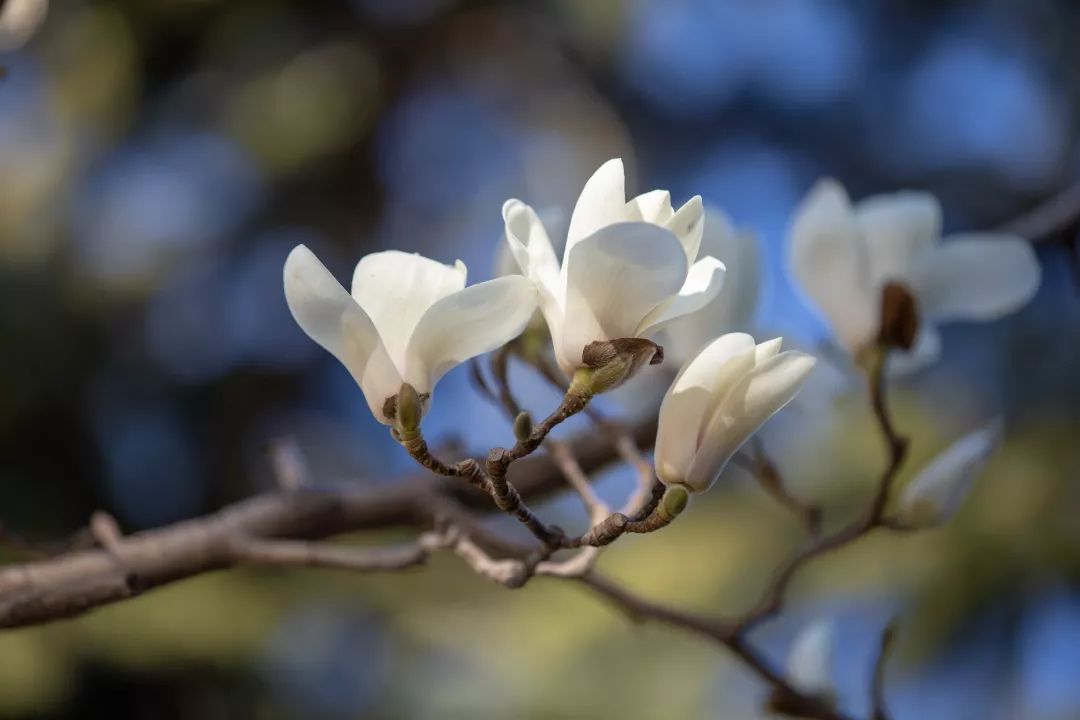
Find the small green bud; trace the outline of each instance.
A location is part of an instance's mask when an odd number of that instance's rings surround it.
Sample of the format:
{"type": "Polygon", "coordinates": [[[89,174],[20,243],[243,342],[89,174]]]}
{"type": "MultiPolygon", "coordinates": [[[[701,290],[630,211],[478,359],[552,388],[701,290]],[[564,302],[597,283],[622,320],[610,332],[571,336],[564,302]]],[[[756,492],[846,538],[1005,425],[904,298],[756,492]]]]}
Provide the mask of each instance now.
{"type": "Polygon", "coordinates": [[[672,520],[684,511],[688,504],[690,499],[690,494],[686,486],[679,484],[667,486],[658,508],[660,515],[669,521],[672,520]]]}
{"type": "Polygon", "coordinates": [[[663,348],[650,340],[639,338],[619,338],[611,341],[595,341],[584,347],[582,355],[583,368],[579,368],[574,377],[574,385],[578,385],[591,396],[615,389],[631,377],[645,364],[656,365],[663,361],[663,348]]]}
{"type": "Polygon", "coordinates": [[[418,432],[423,413],[422,399],[413,386],[407,383],[403,383],[397,396],[395,412],[395,426],[402,438],[407,439],[418,432]]]}
{"type": "Polygon", "coordinates": [[[532,435],[533,429],[533,422],[529,411],[522,411],[516,417],[513,424],[514,435],[517,440],[524,442],[532,435]]]}

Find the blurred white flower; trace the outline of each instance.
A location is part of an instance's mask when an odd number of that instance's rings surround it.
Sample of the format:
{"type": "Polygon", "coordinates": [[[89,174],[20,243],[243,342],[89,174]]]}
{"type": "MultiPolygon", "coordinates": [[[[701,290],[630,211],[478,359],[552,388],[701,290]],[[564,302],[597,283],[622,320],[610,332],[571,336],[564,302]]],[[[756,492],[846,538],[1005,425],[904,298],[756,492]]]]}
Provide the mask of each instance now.
{"type": "Polygon", "coordinates": [[[725,265],[711,256],[696,261],[703,232],[703,210],[700,197],[693,198],[676,211],[672,209],[669,192],[656,190],[625,201],[623,164],[618,158],[603,164],[585,185],[571,217],[561,269],[544,226],[533,209],[519,200],[508,200],[502,208],[508,243],[523,273],[538,285],[541,309],[549,326],[559,366],[569,375],[584,364],[581,352],[591,342],[650,336],[675,319],[704,307],[720,290],[725,265]]]}
{"type": "Polygon", "coordinates": [[[898,503],[897,519],[907,525],[922,527],[941,525],[952,519],[958,511],[969,492],[974,480],[982,470],[989,457],[999,446],[1002,434],[1002,421],[997,419],[964,436],[940,454],[909,483],[902,494],[898,503]]]}
{"type": "Polygon", "coordinates": [[[664,397],[659,413],[659,425],[655,449],[655,461],[658,478],[667,485],[682,484],[695,492],[705,491],[711,486],[734,453],[763,423],[794,398],[815,363],[813,356],[795,351],[780,352],[781,338],[757,344],[749,334],[731,333],[722,336],[703,348],[682,370],[664,397]]]}
{"type": "Polygon", "coordinates": [[[833,667],[835,648],[835,629],[831,621],[820,619],[806,625],[800,630],[793,641],[787,660],[788,678],[798,690],[820,696],[835,697],[835,687],[833,679],[833,667]]]}
{"type": "Polygon", "coordinates": [[[453,267],[416,255],[392,250],[366,255],[355,268],[351,296],[305,245],[299,245],[290,252],[284,267],[285,296],[295,320],[310,337],[341,361],[359,384],[375,417],[386,425],[394,422],[386,413],[386,400],[397,396],[403,383],[409,383],[421,397],[432,392],[437,381],[455,365],[507,343],[522,331],[536,307],[536,289],[521,275],[500,278],[466,288],[466,266],[459,261],[453,267]]]}
{"type": "Polygon", "coordinates": [[[969,233],[954,235],[941,243],[941,207],[935,198],[927,193],[908,191],[870,197],[853,205],[843,187],[831,179],[817,183],[794,214],[789,241],[790,263],[794,278],[830,324],[840,344],[853,356],[876,340],[879,331],[882,292],[887,283],[899,283],[915,301],[919,328],[911,352],[898,354],[895,369],[913,369],[934,360],[940,352],[940,338],[934,323],[952,320],[991,321],[1016,310],[1031,299],[1040,284],[1040,268],[1030,244],[1016,236],[997,233],[969,233]]]}
{"type": "Polygon", "coordinates": [[[753,233],[735,228],[728,214],[716,206],[706,205],[705,210],[705,222],[700,251],[721,261],[727,269],[719,294],[699,311],[678,318],[664,329],[662,338],[666,359],[677,365],[684,363],[706,343],[727,332],[750,332],[760,293],[761,277],[758,239],[753,233]]]}
{"type": "Polygon", "coordinates": [[[46,16],[48,8],[48,0],[6,0],[0,4],[0,53],[14,51],[26,43],[41,26],[46,16]]]}

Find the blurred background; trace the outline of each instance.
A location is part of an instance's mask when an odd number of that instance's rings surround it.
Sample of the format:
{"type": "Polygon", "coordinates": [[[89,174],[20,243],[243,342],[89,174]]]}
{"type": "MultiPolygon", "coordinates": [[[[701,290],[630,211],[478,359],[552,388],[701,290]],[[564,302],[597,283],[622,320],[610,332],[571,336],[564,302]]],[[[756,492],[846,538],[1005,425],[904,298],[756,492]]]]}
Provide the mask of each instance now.
{"type": "MultiPolygon", "coordinates": [[[[1074,181],[1080,169],[1080,6],[1070,0],[549,0],[531,3],[491,0],[53,0],[42,29],[20,50],[0,54],[0,521],[6,530],[42,544],[69,538],[100,507],[131,532],[201,514],[272,487],[266,444],[282,435],[297,439],[318,482],[391,483],[412,469],[341,366],[302,334],[285,308],[280,271],[288,250],[305,242],[344,280],[362,254],[392,247],[468,264],[471,282],[494,274],[504,199],[568,211],[585,179],[607,157],[625,158],[632,192],[669,187],[677,203],[699,193],[759,240],[744,272],[758,300],[738,326],[818,348],[827,334],[788,281],[783,244],[790,211],[822,174],[842,179],[855,197],[902,188],[930,189],[943,200],[947,230],[994,228],[1074,181]]],[[[762,690],[755,679],[713,646],[664,628],[636,626],[576,588],[543,579],[516,593],[479,579],[451,557],[420,570],[371,578],[318,570],[246,570],[202,576],[70,621],[0,633],[0,718],[756,718],[762,690]]],[[[778,664],[801,626],[824,617],[836,627],[835,675],[845,709],[865,714],[871,660],[881,627],[896,613],[903,617],[887,686],[897,718],[1080,718],[1080,294],[1064,246],[1039,246],[1044,282],[1032,305],[996,324],[947,326],[942,362],[899,383],[895,395],[900,427],[915,438],[912,471],[961,434],[1000,413],[1008,434],[956,523],[918,537],[876,537],[815,564],[796,584],[790,611],[755,636],[778,664]]],[[[799,537],[799,525],[735,467],[681,522],[653,537],[623,539],[602,558],[601,569],[651,597],[700,610],[735,612],[751,603],[775,564],[799,537]]],[[[764,440],[797,493],[843,519],[865,502],[884,457],[857,380],[826,364],[804,397],[770,423],[764,440]]],[[[434,443],[480,449],[511,440],[510,429],[471,387],[464,367],[444,378],[426,428],[434,443]]],[[[537,413],[557,398],[523,370],[514,385],[537,413]]],[[[567,497],[541,509],[565,527],[582,528],[583,512],[567,497]]],[[[633,486],[630,472],[606,473],[600,491],[615,503],[633,486]]],[[[610,411],[641,412],[627,397],[607,402],[610,411]]]]}

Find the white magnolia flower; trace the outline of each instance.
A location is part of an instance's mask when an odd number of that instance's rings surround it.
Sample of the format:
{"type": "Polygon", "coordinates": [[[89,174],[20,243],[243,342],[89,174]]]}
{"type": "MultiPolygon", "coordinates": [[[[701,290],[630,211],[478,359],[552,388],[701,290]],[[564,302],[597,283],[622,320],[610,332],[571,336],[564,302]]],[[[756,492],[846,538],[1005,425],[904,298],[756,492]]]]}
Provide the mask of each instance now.
{"type": "Polygon", "coordinates": [[[722,336],[706,346],[682,369],[665,396],[659,412],[659,425],[655,448],[655,461],[658,478],[667,485],[682,484],[695,492],[708,490],[734,453],[764,422],[793,399],[815,363],[813,356],[794,351],[780,352],[781,338],[757,344],[749,334],[731,333],[722,336]]]}
{"type": "Polygon", "coordinates": [[[538,285],[541,309],[547,321],[560,367],[569,375],[583,365],[582,350],[593,341],[648,337],[676,318],[701,309],[719,292],[724,273],[724,264],[710,256],[696,261],[703,232],[703,210],[700,197],[694,197],[675,212],[668,192],[656,190],[625,201],[623,162],[616,159],[603,164],[585,185],[572,214],[561,269],[546,230],[534,210],[520,200],[510,200],[502,207],[508,243],[523,273],[538,285]]]}
{"type": "Polygon", "coordinates": [[[900,356],[901,365],[910,369],[933,360],[940,353],[940,339],[934,323],[953,320],[991,321],[1016,310],[1031,299],[1040,283],[1040,269],[1030,244],[1018,237],[999,233],[969,233],[954,235],[941,242],[941,209],[937,199],[925,192],[901,192],[867,198],[853,205],[842,185],[832,180],[819,181],[794,214],[789,243],[791,269],[796,280],[831,325],[840,344],[853,356],[876,339],[879,329],[882,288],[889,282],[901,283],[916,302],[920,328],[912,351],[900,356]]]}
{"type": "Polygon", "coordinates": [[[918,526],[933,526],[948,522],[959,510],[975,479],[981,471],[990,455],[998,448],[1002,434],[1002,424],[1000,420],[995,420],[961,438],[939,455],[908,484],[901,496],[898,505],[898,519],[903,523],[918,526]]]}
{"type": "Polygon", "coordinates": [[[677,319],[665,328],[661,336],[667,360],[679,365],[686,361],[706,343],[726,332],[750,331],[760,294],[761,275],[758,239],[753,233],[736,228],[727,213],[714,206],[706,205],[704,230],[700,251],[721,261],[727,269],[720,292],[713,300],[696,312],[677,319]]]}
{"type": "Polygon", "coordinates": [[[0,4],[0,53],[14,51],[27,42],[39,28],[43,22],[47,13],[48,5],[48,0],[7,0],[0,4]]]}
{"type": "Polygon", "coordinates": [[[440,377],[458,364],[503,345],[522,331],[536,307],[536,292],[531,282],[520,275],[500,278],[466,288],[466,266],[459,261],[452,267],[415,254],[387,250],[365,256],[354,269],[351,296],[306,246],[299,245],[289,254],[284,267],[285,293],[290,310],[301,328],[314,340],[342,362],[360,386],[375,417],[386,425],[394,422],[385,412],[386,400],[397,395],[403,383],[411,384],[421,396],[431,393],[440,377]]]}
{"type": "Polygon", "coordinates": [[[832,622],[819,619],[807,625],[798,632],[792,644],[787,660],[788,676],[794,686],[801,691],[821,696],[831,697],[836,693],[833,678],[833,668],[835,649],[835,629],[832,622]]]}

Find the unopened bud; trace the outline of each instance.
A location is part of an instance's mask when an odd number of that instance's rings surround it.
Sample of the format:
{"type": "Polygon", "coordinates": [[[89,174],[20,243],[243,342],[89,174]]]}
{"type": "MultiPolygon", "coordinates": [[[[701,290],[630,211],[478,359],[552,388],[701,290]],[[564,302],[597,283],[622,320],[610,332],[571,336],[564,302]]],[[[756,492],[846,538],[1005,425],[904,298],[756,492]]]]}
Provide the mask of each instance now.
{"type": "Polygon", "coordinates": [[[684,511],[688,504],[690,499],[690,494],[687,488],[680,484],[667,486],[658,508],[659,514],[667,521],[672,520],[684,511]]]}
{"type": "Polygon", "coordinates": [[[418,431],[423,412],[423,403],[422,399],[413,386],[407,383],[403,383],[396,398],[395,419],[395,426],[402,438],[407,439],[418,431]]]}
{"type": "Polygon", "coordinates": [[[533,430],[533,422],[529,411],[521,411],[515,418],[513,425],[514,434],[516,439],[523,442],[531,437],[533,430]]]}
{"type": "Polygon", "coordinates": [[[1002,430],[1000,420],[996,420],[963,437],[940,454],[917,475],[904,490],[899,498],[896,517],[903,525],[922,528],[937,526],[949,521],[956,515],[967,496],[975,479],[979,475],[991,454],[996,450],[1001,440],[1002,430]]]}
{"type": "Polygon", "coordinates": [[[585,347],[582,354],[582,361],[585,367],[579,369],[574,378],[574,383],[581,386],[591,395],[603,393],[618,387],[631,377],[645,364],[655,365],[663,362],[663,348],[650,340],[639,338],[620,338],[610,341],[595,341],[585,347]]]}
{"type": "Polygon", "coordinates": [[[878,341],[883,347],[900,349],[906,351],[911,350],[915,343],[920,323],[918,308],[915,298],[905,285],[895,282],[889,282],[883,287],[881,295],[880,320],[878,341]]]}

